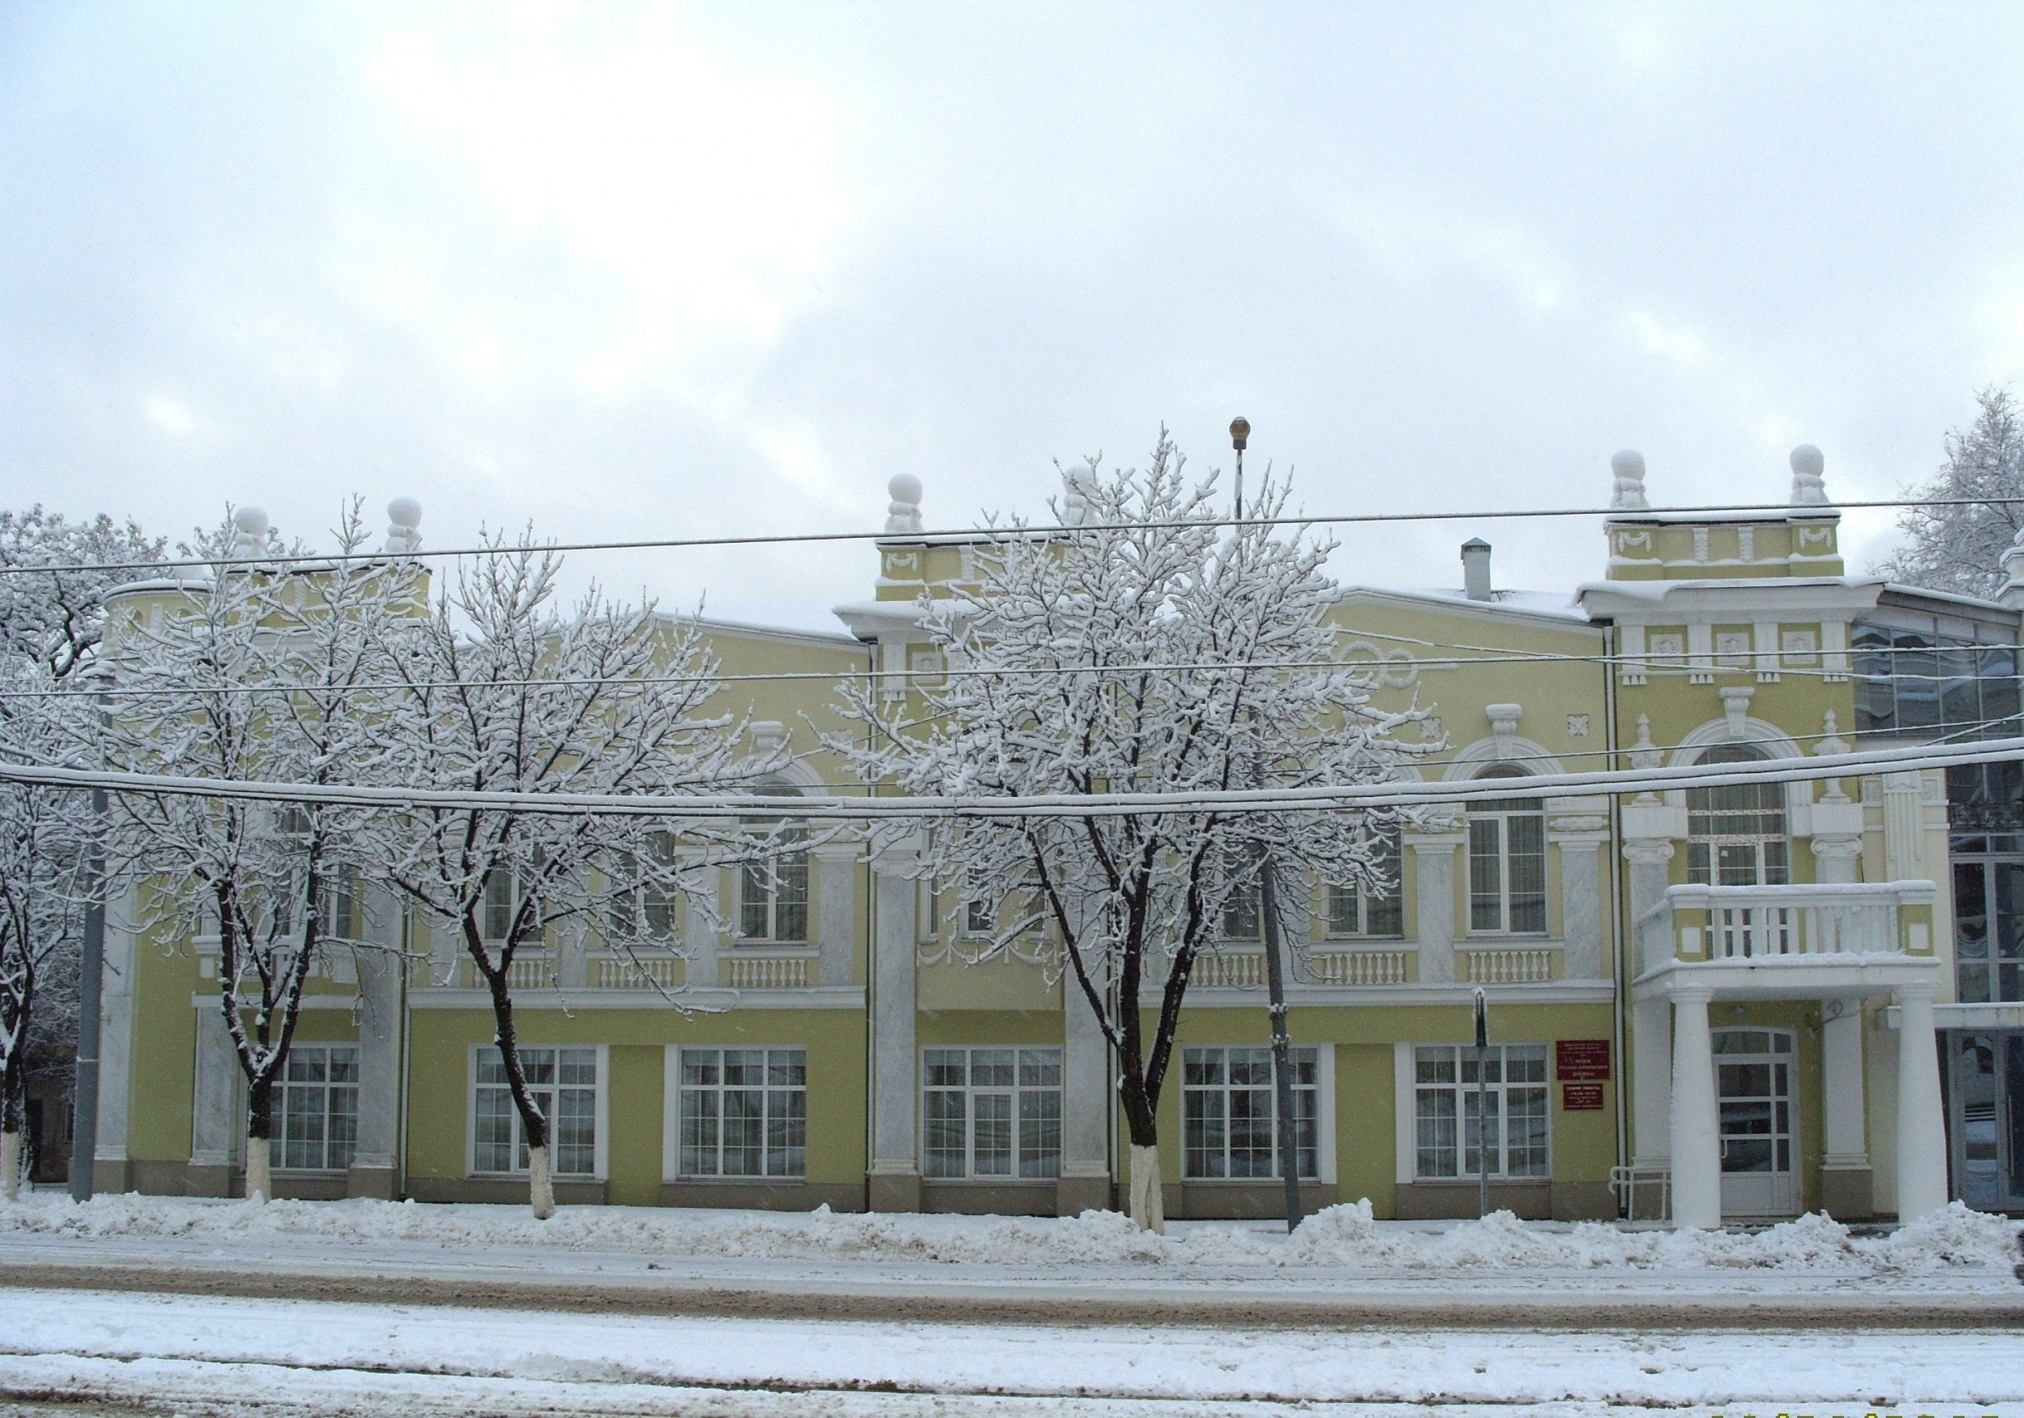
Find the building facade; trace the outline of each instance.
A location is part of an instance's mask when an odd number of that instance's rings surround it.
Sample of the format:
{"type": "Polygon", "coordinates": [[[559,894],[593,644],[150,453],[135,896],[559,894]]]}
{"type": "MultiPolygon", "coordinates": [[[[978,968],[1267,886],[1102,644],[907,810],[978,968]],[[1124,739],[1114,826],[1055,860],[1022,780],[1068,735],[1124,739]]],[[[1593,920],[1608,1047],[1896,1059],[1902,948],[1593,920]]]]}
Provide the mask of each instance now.
{"type": "MultiPolygon", "coordinates": [[[[1397,891],[1381,897],[1307,881],[1290,982],[1299,1163],[1310,1208],[1368,1196],[1380,1217],[1473,1216],[1485,1164],[1494,1203],[1531,1218],[1669,1217],[1686,1226],[1824,1210],[1844,1218],[1922,1214],[1956,1195],[1981,1208],[2024,1209],[2024,775],[2011,764],[1813,783],[1751,784],[1639,795],[1475,800],[1392,843],[1397,891]],[[1479,1074],[1471,1015],[1477,988],[1487,997],[1492,1045],[1479,1074]]],[[[923,880],[907,853],[818,844],[771,872],[720,871],[714,911],[664,899],[636,903],[666,931],[666,955],[615,955],[589,936],[522,960],[514,986],[524,1057],[551,1120],[558,1199],[632,1204],[1063,1213],[1115,1203],[1126,1180],[1107,1048],[1083,1004],[1048,970],[1045,942],[982,965],[963,964],[969,909],[923,880]]],[[[1649,511],[1640,459],[1619,454],[1600,577],[1567,595],[1497,590],[1484,543],[1466,545],[1461,590],[1344,589],[1333,618],[1381,706],[1430,708],[1423,776],[1444,781],[1809,756],[1839,748],[2015,732],[2020,594],[1978,602],[1846,575],[1816,451],[1798,449],[1785,511],[1695,518],[1649,511]]],[[[365,900],[344,928],[408,954],[324,952],[279,1097],[273,1165],[283,1195],[522,1200],[526,1151],[493,1054],[490,1001],[448,932],[382,898],[365,900]]],[[[100,1188],[226,1196],[240,1185],[244,1090],[215,1000],[216,942],[134,932],[152,882],[130,882],[109,930],[97,1175],[100,1188]]],[[[709,621],[702,627],[725,672],[804,675],[728,687],[758,740],[793,752],[775,790],[819,798],[848,781],[813,731],[842,728],[826,676],[939,674],[941,660],[916,627],[918,597],[971,576],[977,541],[922,536],[916,482],[898,478],[871,599],[840,606],[830,635],[709,621]]],[[[1262,946],[1239,912],[1194,977],[1161,1120],[1166,1213],[1178,1217],[1270,1215],[1279,1207],[1262,946]]],[[[115,594],[112,617],[147,614],[149,589],[115,594]]]]}

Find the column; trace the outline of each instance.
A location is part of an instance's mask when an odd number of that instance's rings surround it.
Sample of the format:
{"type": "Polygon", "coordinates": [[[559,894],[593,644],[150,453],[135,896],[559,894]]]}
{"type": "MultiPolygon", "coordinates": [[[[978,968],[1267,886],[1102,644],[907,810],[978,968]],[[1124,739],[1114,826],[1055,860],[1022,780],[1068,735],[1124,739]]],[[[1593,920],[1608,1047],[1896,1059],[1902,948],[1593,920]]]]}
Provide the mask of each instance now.
{"type": "Polygon", "coordinates": [[[911,854],[891,853],[874,860],[875,913],[872,970],[871,1052],[872,1070],[872,1155],[868,1176],[867,1205],[874,1211],[919,1211],[921,1197],[916,1144],[917,1048],[916,1036],[917,891],[911,854]]]}
{"type": "Polygon", "coordinates": [[[1717,1091],[1711,1051],[1708,1009],[1714,991],[1704,985],[1675,986],[1672,995],[1674,1022],[1671,1116],[1672,1207],[1674,1228],[1719,1228],[1722,1220],[1717,1091]]]}
{"type": "Polygon", "coordinates": [[[1897,1177],[1899,1221],[1906,1222],[1944,1208],[1947,1202],[1947,1152],[1943,1121],[1934,1017],[1935,984],[1902,985],[1896,992],[1900,1013],[1897,1118],[1897,1177]]]}
{"type": "Polygon", "coordinates": [[[813,849],[817,879],[818,983],[827,986],[846,986],[852,983],[854,971],[854,882],[857,848],[847,844],[834,844],[813,849]]]}
{"type": "Polygon", "coordinates": [[[1455,920],[1453,871],[1455,853],[1466,839],[1459,833],[1413,837],[1408,839],[1416,858],[1416,931],[1420,983],[1449,983],[1455,980],[1454,958],[1455,920]]]}
{"type": "Polygon", "coordinates": [[[347,1195],[392,1201],[397,1193],[397,1171],[401,1028],[404,1003],[401,985],[407,962],[400,952],[402,903],[390,894],[375,888],[367,899],[366,928],[376,948],[355,951],[358,982],[358,1079],[356,1149],[347,1180],[347,1195]]]}
{"type": "Polygon", "coordinates": [[[1863,1002],[1859,997],[1823,1001],[1823,1081],[1824,1153],[1821,1168],[1820,1209],[1837,1219],[1866,1218],[1874,1213],[1872,1172],[1867,1152],[1863,1047],[1863,1002]]]}
{"type": "MultiPolygon", "coordinates": [[[[1657,1173],[1670,1168],[1671,1126],[1671,1009],[1665,997],[1660,995],[1635,1001],[1632,1008],[1632,1041],[1633,1058],[1632,1095],[1634,1144],[1633,1161],[1636,1168],[1657,1173]]],[[[1632,1219],[1654,1219],[1658,1214],[1658,1200],[1654,1193],[1650,1215],[1636,1215],[1632,1219]]]]}
{"type": "Polygon", "coordinates": [[[196,1196],[222,1197],[229,1195],[233,1155],[238,1134],[243,1128],[237,1104],[240,1069],[233,1045],[216,1000],[206,998],[198,1005],[194,1073],[192,1150],[186,1173],[186,1192],[196,1196]]]}
{"type": "MultiPolygon", "coordinates": [[[[1574,826],[1575,830],[1561,830],[1555,837],[1561,856],[1563,964],[1564,974],[1569,979],[1593,980],[1605,977],[1601,922],[1602,900],[1599,857],[1601,845],[1608,840],[1608,832],[1577,826],[1592,820],[1587,817],[1557,820],[1555,827],[1574,826]]],[[[1606,828],[1606,818],[1597,825],[1606,828]]]]}
{"type": "MultiPolygon", "coordinates": [[[[1659,959],[1647,959],[1644,947],[1644,917],[1663,897],[1669,883],[1669,863],[1675,851],[1669,838],[1640,838],[1626,841],[1622,850],[1628,864],[1632,973],[1633,979],[1660,963],[1659,959]]],[[[1667,929],[1669,939],[1672,927],[1668,922],[1667,929]]],[[[1669,949],[1664,958],[1672,958],[1669,949]]]]}
{"type": "Polygon", "coordinates": [[[134,986],[136,963],[135,921],[138,911],[138,890],[130,885],[110,898],[105,924],[101,1017],[100,1069],[97,1132],[94,1147],[94,1191],[98,1193],[122,1192],[132,1189],[128,1155],[134,1016],[134,986]]]}
{"type": "Polygon", "coordinates": [[[1063,974],[1064,1035],[1061,1174],[1057,1187],[1057,1214],[1071,1217],[1089,1209],[1109,1209],[1113,1201],[1109,1148],[1112,1069],[1108,1045],[1091,1006],[1070,968],[1063,974]]]}

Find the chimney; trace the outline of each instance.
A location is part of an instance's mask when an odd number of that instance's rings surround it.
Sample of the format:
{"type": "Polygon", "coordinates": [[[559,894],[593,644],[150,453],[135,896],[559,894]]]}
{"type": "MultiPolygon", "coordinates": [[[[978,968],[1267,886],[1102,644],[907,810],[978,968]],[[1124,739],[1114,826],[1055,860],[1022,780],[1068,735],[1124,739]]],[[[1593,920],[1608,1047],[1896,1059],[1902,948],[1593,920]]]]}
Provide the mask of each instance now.
{"type": "Polygon", "coordinates": [[[1479,538],[1473,538],[1462,544],[1460,553],[1464,568],[1464,590],[1467,598],[1474,601],[1489,601],[1493,599],[1490,567],[1491,545],[1479,538]]]}

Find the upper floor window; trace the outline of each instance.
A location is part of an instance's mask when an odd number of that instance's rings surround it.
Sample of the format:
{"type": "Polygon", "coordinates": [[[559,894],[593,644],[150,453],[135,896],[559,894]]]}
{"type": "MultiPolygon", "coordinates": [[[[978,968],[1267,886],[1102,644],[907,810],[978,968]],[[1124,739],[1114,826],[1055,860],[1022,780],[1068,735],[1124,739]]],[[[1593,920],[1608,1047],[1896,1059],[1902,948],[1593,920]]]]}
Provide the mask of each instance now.
{"type": "Polygon", "coordinates": [[[1896,611],[1891,624],[1857,622],[1851,627],[1850,654],[1856,684],[1857,731],[1885,733],[1983,729],[1992,733],[2013,732],[2019,709],[2019,686],[2014,623],[2009,627],[1954,618],[1939,619],[1896,611]]]}
{"type": "Polygon", "coordinates": [[[611,935],[619,941],[664,944],[675,941],[679,927],[679,896],[670,879],[677,859],[674,834],[662,831],[650,834],[643,852],[627,855],[613,864],[608,916],[611,935]]]}
{"type": "MultiPolygon", "coordinates": [[[[1790,849],[1782,785],[1767,780],[1688,790],[1688,877],[1693,883],[1726,886],[1781,885],[1790,882],[1790,849]]],[[[1768,756],[1760,749],[1747,744],[1723,744],[1705,750],[1697,761],[1705,765],[1762,761],[1768,756]]]]}
{"type": "MultiPolygon", "coordinates": [[[[1542,803],[1534,798],[1474,800],[1467,811],[1469,861],[1470,931],[1480,934],[1543,934],[1547,931],[1545,821],[1542,803]]],[[[1525,771],[1508,764],[1497,764],[1477,775],[1483,779],[1526,777],[1525,771]]]]}
{"type": "Polygon", "coordinates": [[[1256,874],[1254,855],[1248,846],[1233,846],[1222,849],[1221,864],[1225,880],[1236,882],[1225,898],[1221,913],[1222,939],[1235,942],[1255,942],[1262,939],[1261,891],[1256,874]]]}
{"type": "Polygon", "coordinates": [[[1963,854],[1957,849],[1953,859],[1954,902],[1958,1001],[1964,1004],[2024,1001],[2024,862],[2024,858],[2014,853],[1963,854]]]}
{"type": "MultiPolygon", "coordinates": [[[[806,825],[789,820],[757,820],[747,823],[749,829],[771,833],[772,851],[764,858],[746,863],[739,872],[738,925],[741,940],[800,944],[809,938],[809,858],[806,825]]],[[[798,788],[774,779],[761,785],[757,791],[766,796],[799,797],[798,788]]]]}
{"type": "Polygon", "coordinates": [[[1377,840],[1377,867],[1391,885],[1381,893],[1362,890],[1355,884],[1331,883],[1327,897],[1327,934],[1332,937],[1402,938],[1403,934],[1401,854],[1401,835],[1395,830],[1377,840]]]}
{"type": "MultiPolygon", "coordinates": [[[[521,871],[511,866],[500,866],[488,872],[482,882],[479,921],[482,938],[490,945],[502,945],[512,933],[526,893],[526,882],[521,871]]],[[[539,934],[540,923],[538,910],[531,924],[530,934],[539,934]]]]}

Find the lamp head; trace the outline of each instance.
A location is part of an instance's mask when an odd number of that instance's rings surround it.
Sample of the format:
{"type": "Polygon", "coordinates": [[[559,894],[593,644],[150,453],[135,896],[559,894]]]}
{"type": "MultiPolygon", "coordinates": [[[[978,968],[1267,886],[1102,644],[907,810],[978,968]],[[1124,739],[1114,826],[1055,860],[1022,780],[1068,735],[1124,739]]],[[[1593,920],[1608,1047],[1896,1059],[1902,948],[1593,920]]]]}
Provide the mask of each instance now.
{"type": "Polygon", "coordinates": [[[1234,450],[1242,451],[1246,448],[1251,427],[1246,418],[1240,416],[1232,420],[1229,429],[1234,450]]]}

